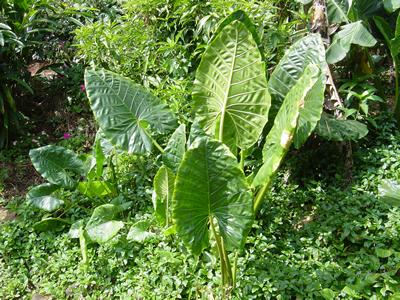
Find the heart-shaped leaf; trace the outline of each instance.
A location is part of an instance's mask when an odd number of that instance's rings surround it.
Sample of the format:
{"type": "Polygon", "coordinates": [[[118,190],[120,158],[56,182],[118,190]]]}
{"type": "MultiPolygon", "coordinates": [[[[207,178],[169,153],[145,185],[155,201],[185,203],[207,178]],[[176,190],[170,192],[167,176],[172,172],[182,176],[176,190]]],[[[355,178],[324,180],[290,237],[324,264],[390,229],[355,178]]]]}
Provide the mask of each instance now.
{"type": "Polygon", "coordinates": [[[60,186],[49,183],[44,183],[35,187],[29,191],[26,198],[29,204],[39,208],[50,212],[55,210],[59,208],[60,206],[64,204],[64,201],[50,196],[51,193],[60,188],[60,186]]]}
{"type": "Polygon", "coordinates": [[[114,205],[110,204],[107,204],[96,207],[85,229],[85,233],[89,239],[93,242],[104,243],[108,241],[113,238],[124,225],[122,221],[115,221],[114,219],[118,213],[118,208],[114,205]]]}
{"type": "Polygon", "coordinates": [[[72,190],[76,188],[77,184],[76,180],[72,178],[68,171],[73,171],[79,174],[83,174],[83,163],[73,151],[66,149],[60,146],[49,145],[39,148],[30,150],[29,154],[32,162],[37,171],[46,179],[50,182],[66,189],[72,190]]]}
{"type": "Polygon", "coordinates": [[[101,197],[105,195],[109,195],[113,192],[114,188],[112,184],[110,182],[106,181],[92,181],[91,183],[85,182],[80,182],[77,187],[77,188],[81,193],[90,197],[101,197]]]}
{"type": "Polygon", "coordinates": [[[211,134],[229,146],[235,145],[243,149],[247,149],[256,142],[267,120],[270,103],[270,97],[268,91],[265,70],[258,47],[250,32],[242,22],[236,20],[224,27],[215,39],[211,43],[203,55],[197,71],[192,95],[195,102],[196,118],[206,132],[211,134]]]}
{"type": "Polygon", "coordinates": [[[93,68],[85,70],[85,85],[93,112],[100,126],[107,137],[112,143],[125,151],[139,155],[144,155],[150,152],[154,144],[146,128],[149,123],[155,131],[162,133],[166,133],[174,130],[177,126],[177,119],[172,111],[156,97],[141,86],[133,83],[130,79],[106,70],[93,68]]]}
{"type": "Polygon", "coordinates": [[[209,246],[209,225],[210,219],[215,218],[218,223],[220,233],[228,250],[239,249],[243,247],[254,218],[252,196],[246,183],[246,179],[236,159],[225,145],[218,141],[204,137],[200,139],[196,139],[185,155],[177,175],[173,197],[173,208],[172,217],[178,234],[188,249],[195,255],[199,255],[203,249],[209,246]]]}
{"type": "Polygon", "coordinates": [[[127,237],[128,240],[132,240],[141,243],[148,242],[154,240],[155,236],[155,234],[151,232],[148,232],[151,222],[148,220],[144,221],[140,221],[136,223],[131,227],[127,237]]]}

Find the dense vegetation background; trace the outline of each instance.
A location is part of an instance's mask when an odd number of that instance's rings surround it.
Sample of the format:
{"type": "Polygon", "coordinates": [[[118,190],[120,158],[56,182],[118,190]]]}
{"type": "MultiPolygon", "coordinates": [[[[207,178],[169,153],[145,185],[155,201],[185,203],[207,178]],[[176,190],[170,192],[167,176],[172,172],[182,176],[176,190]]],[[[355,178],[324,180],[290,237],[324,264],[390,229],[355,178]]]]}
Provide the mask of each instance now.
{"type": "MultiPolygon", "coordinates": [[[[399,180],[400,151],[398,126],[400,118],[398,75],[398,1],[310,1],[278,0],[256,1],[141,1],[135,0],[101,1],[1,0],[0,5],[0,195],[1,212],[9,221],[2,222],[0,231],[0,299],[30,299],[35,294],[58,299],[74,298],[95,299],[220,299],[224,297],[237,299],[400,299],[400,247],[398,241],[400,222],[398,209],[380,200],[379,188],[385,180],[399,180]],[[213,248],[205,249],[200,256],[191,254],[177,234],[166,235],[153,204],[154,178],[164,161],[157,147],[142,157],[111,149],[104,159],[103,179],[119,192],[117,197],[87,193],[87,189],[55,189],[52,196],[67,204],[50,211],[33,205],[32,196],[35,187],[46,182],[33,165],[28,151],[48,145],[61,146],[76,153],[84,161],[101,146],[106,148],[106,142],[96,135],[99,128],[88,99],[84,76],[85,68],[96,67],[122,75],[143,86],[174,112],[178,123],[194,129],[195,112],[192,92],[196,73],[203,54],[223,20],[238,9],[244,11],[255,26],[268,79],[291,46],[312,32],[320,33],[326,48],[326,59],[330,67],[323,110],[333,118],[354,122],[336,126],[336,135],[330,135],[318,126],[302,147],[290,149],[271,185],[242,250],[238,252],[236,288],[226,294],[220,286],[222,280],[218,255],[213,248]],[[88,222],[97,207],[109,202],[121,208],[117,214],[119,222],[140,227],[134,240],[128,226],[120,228],[112,239],[82,247],[81,222],[88,222]],[[54,222],[41,222],[50,217],[54,222]]],[[[244,173],[250,179],[262,166],[262,148],[265,141],[262,137],[246,154],[244,173]]],[[[159,135],[151,131],[151,136],[162,149],[167,146],[172,133],[159,135]]]]}

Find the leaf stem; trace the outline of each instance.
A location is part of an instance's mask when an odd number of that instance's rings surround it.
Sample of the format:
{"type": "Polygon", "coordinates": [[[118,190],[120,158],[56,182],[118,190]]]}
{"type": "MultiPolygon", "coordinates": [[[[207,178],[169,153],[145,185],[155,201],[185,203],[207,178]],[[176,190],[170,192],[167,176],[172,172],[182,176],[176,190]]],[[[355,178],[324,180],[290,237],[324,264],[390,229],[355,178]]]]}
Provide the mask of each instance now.
{"type": "Polygon", "coordinates": [[[226,266],[224,260],[222,249],[219,238],[219,235],[217,235],[214,225],[213,221],[213,217],[212,214],[209,218],[210,226],[212,230],[217,246],[217,248],[220,260],[220,265],[222,281],[222,286],[225,286],[227,282],[225,281],[227,280],[226,275],[226,269],[225,271],[226,266]]]}
{"type": "Polygon", "coordinates": [[[254,214],[255,216],[258,212],[264,199],[266,194],[267,194],[269,186],[272,180],[273,176],[270,176],[269,180],[268,181],[262,188],[258,193],[255,199],[254,204],[254,214]]]}
{"type": "Polygon", "coordinates": [[[244,166],[245,154],[243,149],[242,148],[240,153],[241,157],[240,162],[240,167],[244,173],[244,166]]]}

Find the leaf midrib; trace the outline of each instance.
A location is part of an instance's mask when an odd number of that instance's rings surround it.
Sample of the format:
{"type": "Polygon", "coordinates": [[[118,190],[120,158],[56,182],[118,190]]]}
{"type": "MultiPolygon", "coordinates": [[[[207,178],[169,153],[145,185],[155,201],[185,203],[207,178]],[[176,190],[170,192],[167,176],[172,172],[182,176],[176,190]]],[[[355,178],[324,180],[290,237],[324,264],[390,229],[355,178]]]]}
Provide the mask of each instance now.
{"type": "Polygon", "coordinates": [[[224,96],[223,106],[221,112],[221,118],[219,132],[219,139],[223,144],[223,130],[224,124],[225,114],[227,110],[227,105],[228,97],[231,87],[231,83],[233,75],[234,66],[236,61],[236,55],[238,43],[238,31],[237,24],[235,24],[235,29],[236,35],[235,46],[233,56],[229,78],[227,86],[227,90],[224,96]]]}

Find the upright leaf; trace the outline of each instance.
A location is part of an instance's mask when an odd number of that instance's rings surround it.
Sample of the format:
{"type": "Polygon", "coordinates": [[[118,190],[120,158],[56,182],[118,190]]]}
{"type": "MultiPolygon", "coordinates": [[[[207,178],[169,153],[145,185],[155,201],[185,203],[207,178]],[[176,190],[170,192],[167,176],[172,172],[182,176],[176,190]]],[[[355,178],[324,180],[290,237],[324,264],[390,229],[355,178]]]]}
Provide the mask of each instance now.
{"type": "Polygon", "coordinates": [[[114,219],[118,213],[118,208],[114,205],[110,204],[107,204],[96,207],[85,229],[85,233],[89,239],[93,242],[103,243],[108,241],[114,237],[123,226],[123,222],[119,221],[115,221],[114,219]]]}
{"type": "Polygon", "coordinates": [[[269,122],[266,126],[267,130],[271,129],[277,114],[285,98],[291,89],[298,81],[303,74],[305,69],[310,63],[318,65],[321,70],[318,80],[309,92],[304,100],[304,106],[300,108],[298,121],[294,137],[294,144],[297,149],[303,144],[314,129],[317,122],[320,118],[322,110],[322,104],[324,100],[324,95],[326,75],[325,49],[320,35],[314,34],[301,39],[292,46],[286,53],[272,74],[268,85],[271,96],[271,108],[269,112],[269,122]]]}
{"type": "Polygon", "coordinates": [[[166,133],[174,130],[177,126],[177,119],[171,110],[157,98],[141,86],[133,83],[130,79],[103,69],[98,69],[94,68],[85,70],[85,84],[88,96],[94,114],[100,126],[107,137],[112,143],[125,151],[139,155],[144,155],[151,151],[153,145],[152,140],[146,128],[149,124],[156,131],[160,133],[166,133]]]}
{"type": "Polygon", "coordinates": [[[256,142],[267,120],[270,98],[267,88],[267,84],[264,66],[261,61],[261,55],[251,34],[243,23],[238,21],[233,21],[232,23],[224,27],[203,55],[202,59],[197,71],[193,91],[193,96],[198,122],[206,132],[214,135],[224,143],[232,140],[233,144],[243,149],[247,149],[256,142]]]}
{"type": "Polygon", "coordinates": [[[348,18],[348,14],[350,6],[348,0],[327,0],[327,4],[328,18],[331,24],[332,23],[336,23],[349,22],[348,18]]]}
{"type": "MultiPolygon", "coordinates": [[[[174,190],[175,176],[171,169],[165,166],[162,166],[157,173],[154,179],[154,185],[155,191],[157,198],[165,205],[158,205],[154,208],[156,208],[156,214],[160,213],[164,214],[164,218],[158,217],[159,220],[163,220],[165,217],[165,222],[168,228],[169,226],[169,212],[171,205],[173,192],[174,190]],[[164,211],[162,212],[160,208],[164,208],[164,211]]],[[[157,200],[154,204],[158,204],[157,200]]]]}
{"type": "Polygon", "coordinates": [[[186,150],[186,126],[182,123],[175,131],[168,142],[167,146],[164,150],[162,155],[162,159],[165,165],[171,169],[174,174],[176,174],[183,157],[186,150]]]}
{"type": "Polygon", "coordinates": [[[292,142],[299,114],[300,108],[304,106],[304,102],[307,94],[318,79],[320,72],[319,68],[315,65],[309,65],[305,70],[303,75],[292,88],[287,95],[284,102],[277,115],[274,125],[271,130],[266,139],[263,150],[263,158],[264,164],[259,171],[253,181],[253,187],[266,184],[271,181],[288,150],[292,142]]]}
{"type": "Polygon", "coordinates": [[[35,187],[29,191],[26,197],[28,203],[34,206],[39,208],[50,212],[55,210],[59,208],[60,206],[64,204],[64,201],[50,196],[53,192],[60,188],[60,186],[49,183],[44,183],[35,187]]]}
{"type": "Polygon", "coordinates": [[[177,175],[173,197],[173,208],[172,217],[178,234],[190,251],[195,255],[199,255],[203,249],[209,246],[209,220],[214,217],[218,223],[220,233],[228,250],[242,248],[253,223],[253,205],[252,196],[247,186],[245,177],[236,159],[225,145],[218,141],[205,137],[195,141],[185,155],[177,175]]]}
{"type": "Polygon", "coordinates": [[[83,173],[83,163],[73,151],[66,149],[60,146],[49,145],[39,148],[30,150],[29,154],[32,162],[37,171],[46,179],[50,182],[63,188],[72,190],[76,188],[77,184],[76,180],[72,178],[68,171],[73,171],[79,174],[83,173]]]}

